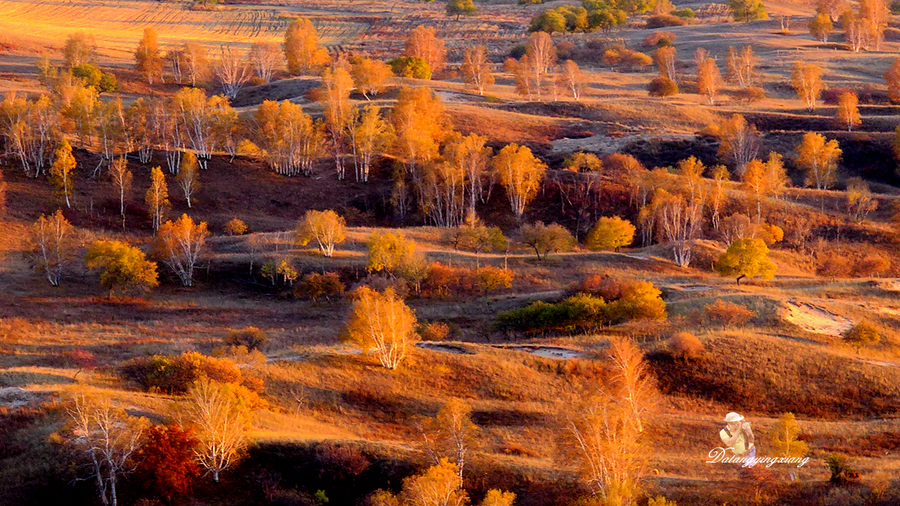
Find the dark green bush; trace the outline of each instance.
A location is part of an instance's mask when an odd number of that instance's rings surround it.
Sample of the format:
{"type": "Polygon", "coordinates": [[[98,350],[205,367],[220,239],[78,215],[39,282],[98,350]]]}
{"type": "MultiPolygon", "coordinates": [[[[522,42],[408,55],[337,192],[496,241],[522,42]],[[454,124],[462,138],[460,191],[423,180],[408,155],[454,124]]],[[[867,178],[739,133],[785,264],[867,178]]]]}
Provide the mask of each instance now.
{"type": "Polygon", "coordinates": [[[578,294],[557,303],[549,303],[541,301],[533,303],[526,307],[500,312],[494,323],[494,328],[499,331],[509,333],[541,334],[549,332],[569,332],[578,331],[587,332],[597,330],[609,321],[609,307],[603,299],[584,294],[578,294]]]}
{"type": "Polygon", "coordinates": [[[260,350],[268,344],[269,338],[264,331],[256,327],[246,327],[239,330],[230,331],[223,340],[224,344],[230,346],[243,346],[250,350],[260,350]]]}
{"type": "Polygon", "coordinates": [[[431,78],[432,70],[428,62],[421,58],[417,57],[400,57],[389,62],[393,72],[396,76],[427,80],[431,78]]]}

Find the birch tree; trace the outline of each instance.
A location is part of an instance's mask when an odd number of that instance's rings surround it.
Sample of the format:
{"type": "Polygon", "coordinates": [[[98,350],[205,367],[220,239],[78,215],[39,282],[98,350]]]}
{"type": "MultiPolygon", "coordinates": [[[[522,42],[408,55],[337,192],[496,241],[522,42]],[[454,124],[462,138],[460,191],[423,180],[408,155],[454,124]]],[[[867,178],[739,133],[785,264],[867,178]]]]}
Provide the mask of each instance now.
{"type": "Polygon", "coordinates": [[[471,405],[461,398],[453,397],[447,401],[434,417],[428,420],[419,427],[423,448],[435,465],[439,465],[442,459],[447,459],[455,462],[459,479],[463,480],[463,470],[471,452],[477,447],[478,439],[481,433],[480,429],[471,419],[472,409],[471,405]]]}
{"type": "Polygon", "coordinates": [[[120,204],[120,215],[123,221],[123,227],[124,229],[125,211],[125,202],[127,197],[131,190],[133,176],[132,172],[128,170],[127,159],[123,156],[113,161],[109,171],[109,177],[119,198],[120,204]]]}
{"type": "Polygon", "coordinates": [[[586,79],[584,74],[573,60],[565,60],[559,67],[559,71],[557,77],[557,87],[572,97],[575,101],[579,101],[586,87],[586,79]]]}
{"type": "Polygon", "coordinates": [[[73,173],[77,165],[73,155],[71,146],[64,138],[55,152],[53,164],[50,171],[51,181],[55,188],[55,195],[64,197],[67,208],[71,208],[71,200],[73,189],[73,173]]]}
{"type": "Polygon", "coordinates": [[[219,57],[214,66],[215,74],[221,86],[223,94],[230,99],[234,99],[249,79],[251,75],[251,70],[246,56],[242,54],[232,45],[221,45],[219,57]]]}
{"type": "Polygon", "coordinates": [[[614,368],[614,383],[618,391],[618,395],[631,410],[636,431],[643,432],[643,422],[649,410],[654,404],[653,400],[655,392],[655,388],[649,368],[643,354],[633,341],[627,338],[616,337],[611,340],[608,354],[614,368]]]}
{"type": "Polygon", "coordinates": [[[158,43],[158,36],[156,31],[152,26],[144,29],[143,35],[138,44],[135,54],[135,70],[144,75],[149,84],[153,84],[154,77],[162,80],[162,58],[158,43]]]}
{"type": "Polygon", "coordinates": [[[342,181],[345,177],[344,150],[346,129],[356,111],[350,104],[349,97],[353,84],[351,75],[344,68],[326,69],[322,76],[322,99],[324,111],[325,124],[331,141],[336,170],[338,179],[342,181]]]}
{"type": "Polygon", "coordinates": [[[420,338],[415,332],[416,319],[413,312],[393,290],[389,288],[381,293],[364,286],[358,289],[351,316],[343,335],[343,339],[365,350],[373,351],[381,365],[388,369],[396,369],[407,354],[408,348],[420,338]]]}
{"type": "Polygon", "coordinates": [[[656,217],[655,221],[661,233],[673,246],[674,262],[680,267],[688,267],[691,261],[693,241],[700,233],[702,226],[702,203],[697,200],[689,201],[683,196],[679,194],[672,194],[663,189],[657,189],[651,202],[656,217]]]}
{"type": "Polygon", "coordinates": [[[63,215],[60,209],[49,217],[42,214],[38,220],[31,227],[31,247],[36,269],[44,273],[51,286],[59,286],[62,277],[63,267],[71,252],[71,235],[74,228],[63,215]]]}
{"type": "Polygon", "coordinates": [[[822,79],[822,71],[821,67],[810,63],[796,62],[792,69],[791,82],[798,96],[806,105],[807,109],[811,111],[815,109],[816,103],[822,92],[826,87],[822,79]]]}
{"type": "Polygon", "coordinates": [[[370,96],[376,96],[384,87],[387,80],[391,75],[391,67],[383,61],[366,58],[359,58],[353,62],[351,70],[354,86],[367,100],[371,100],[370,96]]]}
{"type": "Polygon", "coordinates": [[[493,153],[491,147],[485,147],[488,138],[474,133],[464,137],[456,137],[444,147],[444,156],[449,162],[462,168],[465,177],[467,204],[465,220],[468,223],[474,223],[477,218],[476,209],[476,203],[482,199],[483,180],[493,153]]]}
{"type": "Polygon", "coordinates": [[[357,182],[368,182],[369,175],[373,158],[380,152],[384,151],[393,142],[391,125],[381,116],[379,107],[371,103],[365,107],[355,128],[356,130],[353,136],[355,146],[354,151],[358,160],[356,178],[357,182]]]}
{"type": "Polygon", "coordinates": [[[252,44],[249,53],[249,59],[250,65],[255,75],[265,83],[269,83],[272,79],[276,70],[282,65],[283,57],[280,49],[277,43],[271,42],[258,42],[252,44]]]}
{"type": "Polygon", "coordinates": [[[287,64],[288,72],[293,75],[312,74],[328,63],[328,51],[319,46],[319,39],[316,29],[310,20],[306,18],[298,18],[291,22],[286,32],[283,47],[287,64]]]}
{"type": "Polygon", "coordinates": [[[823,135],[809,131],[804,136],[801,144],[796,147],[797,156],[797,164],[806,174],[806,184],[820,190],[826,189],[835,181],[837,165],[842,153],[837,140],[827,140],[823,135]]]}
{"type": "Polygon", "coordinates": [[[760,135],[755,126],[748,123],[742,115],[735,114],[720,125],[718,134],[720,142],[718,154],[734,163],[736,172],[740,175],[743,173],[745,165],[751,160],[757,157],[760,145],[760,135]]]}
{"type": "Polygon", "coordinates": [[[184,57],[184,65],[192,87],[196,87],[206,81],[210,73],[210,63],[207,49],[202,44],[195,42],[185,42],[182,47],[181,51],[184,57]]]}
{"type": "Polygon", "coordinates": [[[199,180],[199,166],[195,155],[191,152],[187,152],[182,159],[179,172],[175,179],[186,201],[188,208],[192,208],[192,197],[201,187],[199,180]]]}
{"type": "Polygon", "coordinates": [[[726,79],[742,88],[752,87],[756,75],[757,59],[753,52],[752,47],[748,45],[738,51],[733,47],[729,47],[726,59],[726,64],[727,70],[726,75],[726,79]]]}
{"type": "Polygon", "coordinates": [[[530,148],[513,143],[506,146],[495,155],[492,160],[492,168],[496,178],[506,191],[509,199],[512,210],[520,221],[527,205],[536,195],[542,181],[547,168],[545,164],[533,155],[530,148]]]}
{"type": "Polygon", "coordinates": [[[633,421],[634,411],[627,401],[601,391],[585,395],[561,411],[562,429],[559,434],[560,462],[577,467],[579,477],[590,490],[607,504],[633,504],[638,495],[639,481],[645,471],[647,450],[641,434],[633,421]]]}
{"type": "Polygon", "coordinates": [[[305,213],[304,219],[297,225],[296,238],[299,245],[304,246],[315,240],[319,250],[325,257],[332,257],[336,243],[340,244],[345,240],[346,224],[345,219],[332,210],[320,211],[310,210],[305,213]]]}
{"type": "Polygon", "coordinates": [[[168,198],[168,186],[165,180],[165,176],[160,167],[154,167],[151,171],[151,185],[145,195],[145,200],[152,218],[152,225],[154,232],[158,231],[162,223],[162,221],[170,206],[168,198]]]}
{"type": "Polygon", "coordinates": [[[446,53],[444,41],[436,36],[435,27],[420,25],[413,29],[410,33],[405,43],[404,56],[412,58],[420,58],[426,61],[434,74],[441,72],[445,65],[446,53]]]}
{"type": "Polygon", "coordinates": [[[134,464],[132,456],[140,447],[144,432],[149,424],[145,418],[138,418],[128,415],[123,409],[114,407],[109,399],[98,400],[90,399],[82,395],[76,395],[72,406],[66,409],[69,416],[69,442],[89,458],[92,478],[95,482],[103,506],[118,506],[117,489],[118,479],[131,470],[134,464]]]}
{"type": "Polygon", "coordinates": [[[203,377],[188,390],[185,413],[189,426],[195,427],[198,444],[195,450],[195,454],[200,465],[212,475],[215,483],[219,482],[221,473],[226,470],[239,459],[248,442],[247,434],[252,422],[252,409],[240,394],[238,385],[218,383],[203,377]]]}
{"type": "Polygon", "coordinates": [[[483,96],[486,90],[493,86],[495,81],[492,70],[492,66],[488,58],[487,48],[483,45],[478,45],[464,50],[463,61],[460,68],[467,86],[476,91],[479,95],[483,96]]]}
{"type": "Polygon", "coordinates": [[[181,218],[174,222],[168,221],[159,228],[154,246],[155,254],[177,275],[184,287],[192,287],[194,270],[209,234],[206,222],[195,223],[187,214],[183,214],[181,218]]]}

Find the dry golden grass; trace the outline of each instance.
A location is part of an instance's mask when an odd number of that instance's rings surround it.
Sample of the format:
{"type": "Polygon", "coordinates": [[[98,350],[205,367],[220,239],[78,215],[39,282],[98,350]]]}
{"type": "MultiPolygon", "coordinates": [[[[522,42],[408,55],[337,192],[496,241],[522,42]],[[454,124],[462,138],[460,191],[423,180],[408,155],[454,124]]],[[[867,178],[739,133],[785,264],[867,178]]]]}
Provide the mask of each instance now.
{"type": "MultiPolygon", "coordinates": [[[[292,15],[299,15],[304,11],[287,8],[252,6],[225,6],[209,11],[194,11],[181,4],[140,1],[120,1],[114,0],[73,2],[58,0],[35,2],[28,0],[5,0],[0,3],[0,32],[24,34],[32,41],[58,47],[68,35],[79,31],[94,34],[101,54],[108,61],[128,63],[145,27],[153,27],[158,31],[160,44],[165,47],[177,45],[185,41],[192,41],[207,45],[215,51],[221,43],[237,43],[246,46],[253,42],[281,40],[292,15]]],[[[313,19],[323,43],[331,45],[341,43],[362,33],[369,25],[344,20],[333,16],[313,19]]]]}

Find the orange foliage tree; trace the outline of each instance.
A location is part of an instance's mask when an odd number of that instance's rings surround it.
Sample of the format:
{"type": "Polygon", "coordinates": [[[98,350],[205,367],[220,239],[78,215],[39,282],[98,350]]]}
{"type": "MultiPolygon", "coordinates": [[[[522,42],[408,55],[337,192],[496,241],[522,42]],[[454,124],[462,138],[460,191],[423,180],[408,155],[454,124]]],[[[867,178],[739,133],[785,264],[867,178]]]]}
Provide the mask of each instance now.
{"type": "Polygon", "coordinates": [[[194,479],[200,475],[200,468],[196,461],[194,452],[198,442],[190,428],[186,430],[177,425],[155,425],[147,431],[143,446],[135,453],[135,459],[138,463],[134,476],[135,482],[150,496],[164,499],[167,504],[172,504],[176,497],[184,497],[190,492],[194,479]]]}
{"type": "Polygon", "coordinates": [[[410,32],[405,44],[404,56],[412,58],[420,58],[427,62],[433,73],[439,73],[445,67],[446,52],[444,44],[444,40],[437,37],[435,31],[434,27],[420,25],[410,32]]]}
{"type": "Polygon", "coordinates": [[[805,102],[807,109],[811,111],[815,109],[816,103],[822,92],[826,87],[822,79],[822,71],[821,67],[810,63],[796,62],[792,69],[791,82],[800,99],[805,102]]]}
{"type": "Polygon", "coordinates": [[[158,43],[158,37],[156,31],[151,27],[147,27],[144,31],[134,55],[136,64],[135,69],[146,77],[150,85],[155,77],[162,79],[162,58],[158,43]]]}
{"type": "Polygon", "coordinates": [[[842,153],[837,140],[833,139],[829,141],[822,135],[814,132],[809,132],[804,135],[802,142],[796,149],[798,154],[797,165],[806,172],[806,184],[820,190],[828,188],[835,180],[837,165],[842,153]]]}
{"type": "Polygon", "coordinates": [[[289,73],[293,75],[309,74],[314,73],[319,69],[327,64],[329,58],[327,51],[319,46],[319,39],[316,29],[310,20],[306,18],[298,18],[291,22],[285,34],[283,47],[289,73]]]}
{"type": "Polygon", "coordinates": [[[490,62],[487,55],[487,48],[483,45],[478,45],[464,50],[463,61],[460,68],[464,78],[465,83],[481,95],[494,84],[494,78],[490,62]]]}
{"type": "Polygon", "coordinates": [[[155,252],[162,261],[174,271],[184,286],[188,287],[192,286],[194,269],[201,253],[206,239],[209,234],[206,222],[195,223],[187,214],[183,214],[181,218],[174,222],[168,221],[160,227],[154,247],[155,252]]]}

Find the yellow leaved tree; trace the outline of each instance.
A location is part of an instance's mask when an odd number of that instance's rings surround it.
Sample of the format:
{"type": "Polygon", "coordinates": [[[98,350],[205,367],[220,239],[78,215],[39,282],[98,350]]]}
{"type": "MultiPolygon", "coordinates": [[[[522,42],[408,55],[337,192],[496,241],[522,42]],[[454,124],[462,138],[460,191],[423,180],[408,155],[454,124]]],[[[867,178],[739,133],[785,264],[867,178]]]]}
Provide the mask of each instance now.
{"type": "Polygon", "coordinates": [[[350,319],[341,340],[374,352],[380,364],[387,369],[396,369],[406,356],[409,346],[416,342],[419,338],[415,331],[416,319],[414,313],[390,287],[382,293],[365,286],[357,289],[350,319]]]}

